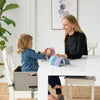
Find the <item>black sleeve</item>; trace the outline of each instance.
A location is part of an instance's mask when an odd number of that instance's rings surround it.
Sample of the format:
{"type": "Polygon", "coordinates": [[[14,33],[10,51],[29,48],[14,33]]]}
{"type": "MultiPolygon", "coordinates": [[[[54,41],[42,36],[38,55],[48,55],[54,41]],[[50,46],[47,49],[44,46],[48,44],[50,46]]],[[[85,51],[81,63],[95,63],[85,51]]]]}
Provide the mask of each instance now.
{"type": "Polygon", "coordinates": [[[80,34],[82,35],[78,37],[77,40],[77,44],[76,51],[73,53],[71,53],[66,50],[65,51],[66,55],[67,53],[68,58],[72,59],[81,58],[82,54],[83,51],[82,51],[84,47],[83,48],[84,44],[85,40],[86,42],[86,38],[84,34],[80,34]]]}

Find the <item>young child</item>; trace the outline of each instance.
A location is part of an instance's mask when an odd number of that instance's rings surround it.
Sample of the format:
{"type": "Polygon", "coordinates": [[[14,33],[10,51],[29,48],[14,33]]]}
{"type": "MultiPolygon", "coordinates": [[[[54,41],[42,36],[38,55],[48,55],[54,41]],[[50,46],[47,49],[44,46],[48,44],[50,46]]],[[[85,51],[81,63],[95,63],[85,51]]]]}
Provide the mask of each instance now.
{"type": "Polygon", "coordinates": [[[51,51],[50,51],[46,53],[46,49],[43,50],[45,51],[34,52],[36,51],[32,49],[32,44],[33,46],[32,42],[32,38],[33,39],[31,35],[26,34],[22,34],[18,37],[17,42],[17,53],[21,53],[21,59],[22,67],[22,71],[25,71],[23,72],[28,71],[37,71],[39,66],[38,63],[38,59],[46,59],[46,57],[47,57],[53,52],[51,51]]]}
{"type": "MultiPolygon", "coordinates": [[[[22,71],[26,72],[29,71],[38,71],[38,67],[39,67],[38,63],[38,59],[46,59],[46,57],[50,56],[52,54],[53,50],[49,48],[47,51],[47,48],[42,51],[36,52],[34,52],[36,51],[32,49],[32,44],[33,46],[32,42],[32,38],[33,39],[31,35],[26,34],[22,34],[18,37],[17,42],[17,53],[19,53],[20,54],[21,52],[21,59],[22,67],[22,71]]],[[[52,85],[53,85],[53,89],[55,89],[62,88],[62,87],[58,85],[54,82],[53,81],[50,77],[49,79],[49,84],[52,85]]],[[[51,92],[48,92],[48,99],[51,100],[59,100],[57,99],[53,96],[49,93],[51,92]]],[[[31,73],[30,76],[32,75],[31,73]]]]}

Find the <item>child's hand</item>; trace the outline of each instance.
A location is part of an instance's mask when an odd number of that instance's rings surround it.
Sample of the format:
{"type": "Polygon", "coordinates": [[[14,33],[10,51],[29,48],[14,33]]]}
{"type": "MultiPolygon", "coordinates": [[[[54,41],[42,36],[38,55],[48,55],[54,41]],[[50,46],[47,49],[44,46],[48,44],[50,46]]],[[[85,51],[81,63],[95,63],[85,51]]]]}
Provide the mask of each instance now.
{"type": "Polygon", "coordinates": [[[48,49],[47,52],[47,54],[50,54],[48,55],[52,54],[53,50],[52,49],[48,49]]]}
{"type": "Polygon", "coordinates": [[[46,56],[48,56],[52,54],[53,50],[52,49],[48,49],[46,53],[46,56]]]}
{"type": "Polygon", "coordinates": [[[46,53],[46,52],[48,48],[45,48],[44,50],[39,53],[42,54],[46,53]]]}

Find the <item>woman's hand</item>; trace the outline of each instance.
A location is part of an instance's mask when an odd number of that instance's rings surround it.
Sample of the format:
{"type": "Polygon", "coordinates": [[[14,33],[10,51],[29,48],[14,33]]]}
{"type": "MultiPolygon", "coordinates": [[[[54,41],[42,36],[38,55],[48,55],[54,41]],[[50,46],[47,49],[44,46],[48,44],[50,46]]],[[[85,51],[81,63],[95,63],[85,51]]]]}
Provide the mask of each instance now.
{"type": "Polygon", "coordinates": [[[65,54],[56,54],[53,56],[62,57],[67,57],[65,58],[69,57],[65,54]]]}
{"type": "Polygon", "coordinates": [[[53,56],[61,57],[61,55],[60,54],[56,54],[53,56]]]}

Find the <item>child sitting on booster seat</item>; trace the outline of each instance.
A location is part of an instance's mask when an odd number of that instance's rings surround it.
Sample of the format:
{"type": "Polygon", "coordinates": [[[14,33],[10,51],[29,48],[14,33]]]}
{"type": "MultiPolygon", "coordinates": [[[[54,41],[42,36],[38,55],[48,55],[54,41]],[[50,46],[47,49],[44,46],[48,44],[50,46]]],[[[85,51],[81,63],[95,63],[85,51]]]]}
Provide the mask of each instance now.
{"type": "MultiPolygon", "coordinates": [[[[48,49],[47,51],[47,48],[42,51],[36,52],[34,52],[36,51],[32,49],[32,44],[33,46],[32,42],[32,38],[33,39],[31,35],[26,34],[22,34],[18,37],[17,42],[17,53],[19,53],[20,54],[21,52],[21,59],[22,67],[22,71],[26,72],[29,71],[38,71],[38,67],[39,67],[38,63],[38,59],[46,59],[46,57],[47,57],[53,52],[52,49],[48,49]]],[[[48,92],[48,99],[51,100],[59,100],[57,99],[52,95],[51,96],[50,92],[48,92]]],[[[54,83],[53,82],[54,87],[53,85],[53,89],[61,88],[62,87],[58,85],[54,83]]],[[[50,80],[49,78],[50,86],[52,82],[50,77],[50,80]]]]}

